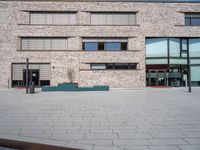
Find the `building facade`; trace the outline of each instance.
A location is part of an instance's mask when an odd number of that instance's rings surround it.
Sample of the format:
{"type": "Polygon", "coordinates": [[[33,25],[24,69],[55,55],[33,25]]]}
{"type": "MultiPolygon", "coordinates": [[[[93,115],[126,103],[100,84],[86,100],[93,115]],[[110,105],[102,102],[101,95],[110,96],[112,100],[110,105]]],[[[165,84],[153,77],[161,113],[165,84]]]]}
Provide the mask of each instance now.
{"type": "Polygon", "coordinates": [[[9,86],[16,87],[20,87],[25,85],[26,72],[25,67],[26,58],[29,58],[30,63],[29,68],[29,80],[34,81],[37,86],[50,85],[57,85],[58,83],[69,82],[69,73],[72,72],[74,77],[72,81],[77,83],[81,86],[108,85],[111,87],[134,87],[157,86],[187,86],[188,64],[190,58],[191,62],[191,74],[192,84],[196,86],[200,86],[200,5],[199,1],[178,1],[170,0],[166,1],[128,0],[130,1],[100,0],[32,0],[28,1],[22,0],[2,0],[0,4],[0,88],[9,86]]]}

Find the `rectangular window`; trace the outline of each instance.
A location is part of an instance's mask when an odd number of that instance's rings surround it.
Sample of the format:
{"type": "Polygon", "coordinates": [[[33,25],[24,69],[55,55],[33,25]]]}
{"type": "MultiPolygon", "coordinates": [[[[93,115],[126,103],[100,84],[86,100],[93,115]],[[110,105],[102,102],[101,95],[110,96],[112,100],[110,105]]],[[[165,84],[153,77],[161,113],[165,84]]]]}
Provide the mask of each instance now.
{"type": "Polygon", "coordinates": [[[89,51],[94,51],[98,50],[98,43],[94,42],[87,42],[83,43],[83,49],[89,51]]]}
{"type": "Polygon", "coordinates": [[[122,50],[121,49],[121,43],[114,42],[116,43],[112,42],[113,43],[109,42],[106,42],[105,45],[105,50],[112,51],[122,50]]]}
{"type": "Polygon", "coordinates": [[[109,13],[110,12],[106,13],[107,12],[103,13],[91,13],[91,24],[96,25],[135,25],[136,23],[136,13],[109,13]]]}
{"type": "Polygon", "coordinates": [[[189,49],[190,55],[188,56],[193,57],[200,57],[200,38],[193,38],[189,39],[189,49]]]}
{"type": "Polygon", "coordinates": [[[181,53],[180,55],[180,38],[169,38],[169,45],[170,57],[180,57],[181,53]]]}
{"type": "Polygon", "coordinates": [[[137,69],[137,63],[99,63],[97,64],[91,64],[91,69],[94,70],[126,70],[133,69],[133,70],[137,69]]]}
{"type": "Polygon", "coordinates": [[[104,64],[91,64],[91,69],[94,70],[105,70],[106,69],[106,65],[104,64]]]}
{"type": "Polygon", "coordinates": [[[36,37],[32,38],[33,37],[27,38],[23,37],[22,39],[21,37],[21,50],[65,50],[69,49],[67,47],[68,43],[66,42],[68,42],[67,38],[40,38],[36,37]]]}
{"type": "Polygon", "coordinates": [[[83,50],[88,51],[116,51],[127,50],[128,40],[126,39],[83,39],[83,50]]]}
{"type": "Polygon", "coordinates": [[[185,13],[185,25],[188,26],[200,26],[200,13],[185,13]]]}
{"type": "Polygon", "coordinates": [[[76,15],[75,13],[61,12],[30,12],[30,24],[49,25],[62,25],[75,24],[76,22],[76,15]]]}
{"type": "Polygon", "coordinates": [[[167,57],[168,55],[168,39],[166,38],[148,38],[150,39],[146,39],[146,57],[167,57]]]}

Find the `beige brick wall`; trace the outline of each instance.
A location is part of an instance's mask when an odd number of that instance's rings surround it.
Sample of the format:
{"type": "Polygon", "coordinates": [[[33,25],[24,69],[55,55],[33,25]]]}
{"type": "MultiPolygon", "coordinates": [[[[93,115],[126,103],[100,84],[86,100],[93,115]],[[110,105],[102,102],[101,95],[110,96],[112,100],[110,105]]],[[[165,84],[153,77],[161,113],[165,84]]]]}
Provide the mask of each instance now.
{"type": "Polygon", "coordinates": [[[200,27],[192,27],[184,26],[184,14],[180,12],[195,12],[199,11],[200,5],[199,3],[149,3],[107,2],[41,2],[37,1],[31,2],[9,1],[0,1],[0,83],[0,87],[6,87],[8,78],[11,80],[11,63],[16,62],[25,62],[26,57],[30,57],[30,62],[50,62],[51,66],[51,84],[55,85],[59,83],[68,81],[67,74],[67,68],[74,68],[76,77],[75,82],[78,82],[82,86],[103,85],[107,84],[113,87],[145,87],[145,37],[200,37],[200,27]],[[25,52],[19,51],[19,36],[65,36],[69,37],[68,47],[69,51],[48,52],[50,51],[27,51],[25,52]],[[77,11],[77,25],[71,26],[47,26],[29,25],[29,15],[28,10],[49,11],[77,11]],[[82,37],[129,37],[129,51],[123,52],[85,52],[81,51],[82,45],[82,37]],[[98,26],[90,25],[90,11],[137,11],[137,26],[98,26]],[[99,71],[89,70],[89,63],[93,62],[139,62],[139,70],[131,70],[123,71],[119,70],[107,71],[109,70],[99,71]]]}

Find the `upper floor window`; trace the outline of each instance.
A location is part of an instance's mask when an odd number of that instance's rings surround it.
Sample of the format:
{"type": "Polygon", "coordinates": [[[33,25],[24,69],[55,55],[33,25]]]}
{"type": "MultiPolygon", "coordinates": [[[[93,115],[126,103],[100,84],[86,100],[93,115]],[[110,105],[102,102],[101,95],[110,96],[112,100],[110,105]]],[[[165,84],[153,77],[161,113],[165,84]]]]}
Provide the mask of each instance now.
{"type": "Polygon", "coordinates": [[[75,24],[76,22],[76,15],[75,13],[61,12],[54,12],[56,13],[48,12],[30,12],[30,24],[37,24],[46,25],[44,24],[51,25],[62,25],[75,24]]]}
{"type": "Polygon", "coordinates": [[[127,50],[128,40],[126,39],[83,39],[83,50],[88,51],[116,51],[127,50]]]}
{"type": "Polygon", "coordinates": [[[186,13],[185,16],[185,25],[188,26],[200,26],[200,13],[186,13]]]}
{"type": "Polygon", "coordinates": [[[136,13],[110,13],[104,12],[106,13],[91,13],[91,24],[96,25],[135,25],[136,23],[136,13]]]}
{"type": "Polygon", "coordinates": [[[68,42],[67,38],[46,38],[30,37],[25,37],[21,38],[21,50],[67,50],[68,48],[67,49],[68,42]]]}

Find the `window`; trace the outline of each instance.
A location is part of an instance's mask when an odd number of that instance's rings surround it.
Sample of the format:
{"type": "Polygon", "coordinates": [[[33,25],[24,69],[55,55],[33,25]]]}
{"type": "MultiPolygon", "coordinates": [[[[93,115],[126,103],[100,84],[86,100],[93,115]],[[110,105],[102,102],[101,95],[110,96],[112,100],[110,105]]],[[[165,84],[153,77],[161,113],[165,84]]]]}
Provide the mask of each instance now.
{"type": "Polygon", "coordinates": [[[96,25],[135,25],[136,23],[136,13],[91,13],[91,24],[96,25]]]}
{"type": "Polygon", "coordinates": [[[188,39],[182,39],[182,44],[181,42],[182,46],[182,51],[187,51],[188,49],[188,45],[187,47],[188,43],[188,39]]]}
{"type": "Polygon", "coordinates": [[[127,50],[128,40],[126,39],[83,39],[83,50],[88,51],[116,51],[127,50]]]}
{"type": "Polygon", "coordinates": [[[170,38],[169,41],[169,45],[170,57],[180,57],[180,38],[170,38]]]}
{"type": "Polygon", "coordinates": [[[185,16],[185,25],[188,26],[200,26],[200,13],[186,13],[185,16]]]}
{"type": "Polygon", "coordinates": [[[22,38],[21,39],[21,50],[67,50],[67,47],[68,43],[67,38],[35,38],[37,37],[33,38],[28,38],[30,37],[26,38],[24,37],[22,38]]]}
{"type": "Polygon", "coordinates": [[[200,38],[192,38],[194,39],[189,39],[189,45],[190,57],[200,57],[200,38]]]}
{"type": "Polygon", "coordinates": [[[62,25],[75,24],[76,22],[76,15],[75,13],[61,12],[54,12],[56,13],[48,12],[30,12],[30,24],[39,24],[44,25],[42,24],[53,25],[62,25]]]}
{"type": "Polygon", "coordinates": [[[94,70],[124,70],[133,69],[133,70],[137,69],[137,63],[102,63],[94,64],[96,63],[92,64],[91,65],[91,69],[94,70]]]}
{"type": "Polygon", "coordinates": [[[104,64],[91,64],[91,69],[94,70],[105,70],[106,69],[106,65],[104,64]]]}
{"type": "Polygon", "coordinates": [[[117,42],[119,43],[115,42],[116,43],[112,42],[114,43],[108,42],[106,42],[105,45],[105,50],[111,51],[114,50],[121,50],[121,43],[117,42]]]}
{"type": "Polygon", "coordinates": [[[150,39],[146,39],[146,57],[167,57],[168,55],[168,45],[167,38],[148,38],[150,39]]]}
{"type": "Polygon", "coordinates": [[[94,51],[98,50],[98,43],[91,42],[87,42],[83,44],[84,48],[82,49],[89,51],[94,51]]]}

